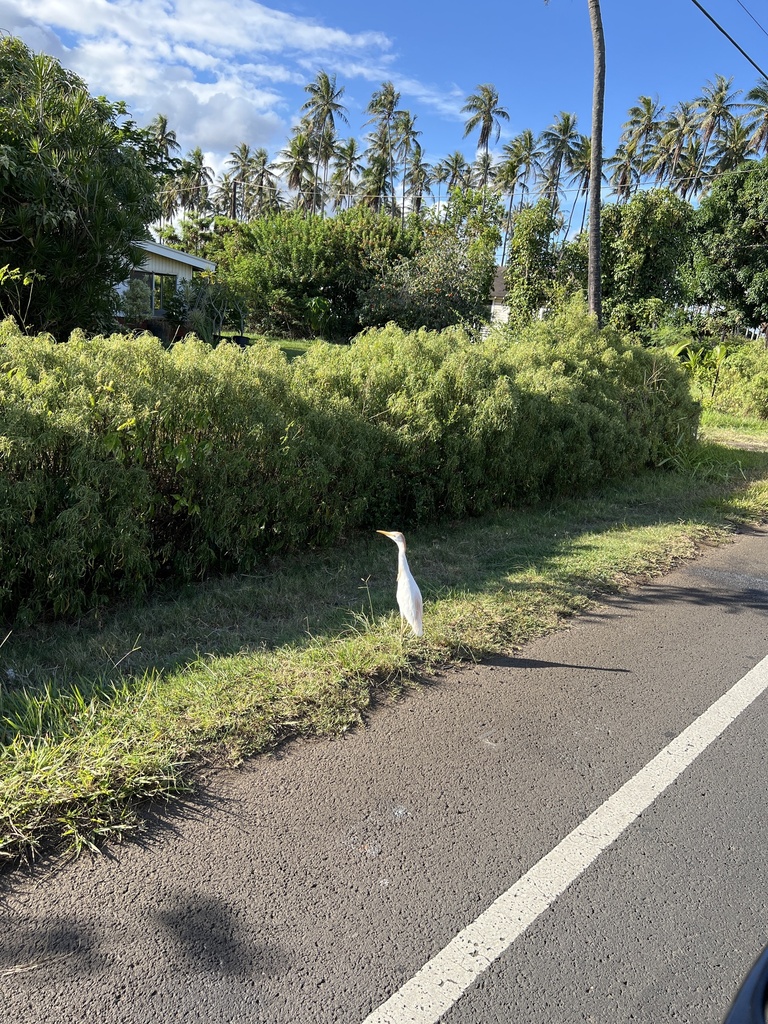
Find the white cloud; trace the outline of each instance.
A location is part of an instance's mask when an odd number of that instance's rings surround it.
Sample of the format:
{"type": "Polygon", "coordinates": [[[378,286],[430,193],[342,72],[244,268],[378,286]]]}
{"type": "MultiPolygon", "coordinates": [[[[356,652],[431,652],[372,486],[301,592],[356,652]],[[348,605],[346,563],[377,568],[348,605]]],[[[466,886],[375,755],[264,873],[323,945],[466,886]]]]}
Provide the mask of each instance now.
{"type": "Polygon", "coordinates": [[[218,170],[230,151],[243,140],[254,148],[264,146],[272,156],[284,145],[304,96],[303,87],[322,66],[346,85],[345,100],[364,109],[371,95],[352,96],[356,82],[375,87],[391,77],[407,103],[414,102],[447,119],[459,118],[463,99],[456,88],[447,92],[410,78],[396,78],[391,38],[377,30],[353,32],[247,0],[0,0],[0,27],[24,40],[32,49],[49,53],[85,80],[91,92],[124,101],[137,123],[146,124],[158,113],[165,114],[185,153],[195,145],[212,154],[212,163],[218,170]]]}

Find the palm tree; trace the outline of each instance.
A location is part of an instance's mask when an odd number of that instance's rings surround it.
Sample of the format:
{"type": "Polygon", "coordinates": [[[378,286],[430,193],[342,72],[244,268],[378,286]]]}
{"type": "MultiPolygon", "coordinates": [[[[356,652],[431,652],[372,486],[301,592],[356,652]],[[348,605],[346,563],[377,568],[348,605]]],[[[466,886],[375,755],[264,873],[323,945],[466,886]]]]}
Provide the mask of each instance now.
{"type": "Polygon", "coordinates": [[[631,143],[621,142],[614,154],[605,161],[605,166],[611,170],[608,179],[614,193],[620,201],[628,202],[640,181],[640,167],[642,166],[637,158],[635,150],[631,143]]]}
{"type": "Polygon", "coordinates": [[[150,170],[156,175],[161,214],[160,224],[161,230],[164,221],[170,222],[178,209],[178,197],[174,182],[174,178],[178,172],[181,162],[175,154],[181,151],[175,131],[168,127],[168,119],[164,114],[158,114],[147,127],[146,134],[151,151],[150,170]]]}
{"type": "Polygon", "coordinates": [[[586,219],[591,171],[591,139],[587,136],[581,134],[577,148],[572,158],[570,184],[575,188],[576,192],[572,205],[566,230],[566,238],[568,237],[577,200],[582,199],[586,200],[583,207],[580,231],[583,232],[586,219]]]}
{"type": "Polygon", "coordinates": [[[713,154],[713,162],[710,174],[710,181],[721,174],[739,167],[747,158],[755,153],[754,137],[751,133],[751,128],[745,117],[739,116],[734,119],[716,141],[713,154]]]}
{"type": "Polygon", "coordinates": [[[494,136],[494,142],[498,142],[501,130],[501,120],[509,121],[509,115],[506,109],[499,105],[499,96],[496,87],[489,84],[477,85],[477,92],[467,97],[465,104],[462,108],[462,112],[471,115],[465,123],[464,138],[478,128],[480,129],[477,148],[487,154],[491,137],[494,136]]]}
{"type": "Polygon", "coordinates": [[[408,186],[407,194],[410,199],[412,211],[416,214],[420,213],[424,195],[431,194],[430,184],[431,178],[431,168],[423,159],[423,153],[422,148],[418,141],[414,141],[406,171],[408,186]]]}
{"type": "Polygon", "coordinates": [[[369,158],[366,166],[363,170],[358,190],[360,204],[376,211],[383,210],[388,203],[391,210],[395,206],[389,171],[389,163],[385,153],[374,153],[369,158]]]}
{"type": "Polygon", "coordinates": [[[373,124],[377,127],[369,137],[369,141],[376,140],[371,152],[376,154],[376,162],[382,156],[386,159],[388,175],[386,186],[382,191],[382,196],[394,191],[394,146],[392,132],[395,121],[403,112],[397,109],[401,93],[395,89],[391,81],[382,82],[381,89],[374,92],[366,108],[366,113],[372,115],[365,124],[373,124]]]}
{"type": "Polygon", "coordinates": [[[701,135],[701,171],[708,157],[710,143],[712,139],[725,131],[734,120],[734,109],[744,105],[736,102],[736,97],[741,94],[741,90],[731,91],[733,78],[726,79],[723,75],[716,75],[714,82],[707,82],[700,97],[696,100],[699,110],[699,128],[701,135]]]}
{"type": "Polygon", "coordinates": [[[496,168],[494,164],[493,156],[490,152],[478,151],[476,158],[472,166],[471,171],[470,182],[476,187],[482,189],[486,188],[496,179],[496,168]]]}
{"type": "Polygon", "coordinates": [[[697,132],[699,120],[695,103],[683,101],[677,104],[663,124],[657,141],[649,157],[649,171],[654,172],[656,184],[668,183],[675,179],[679,162],[685,149],[697,132]]]}
{"type": "Polygon", "coordinates": [[[430,177],[430,183],[438,186],[437,203],[439,209],[442,202],[442,195],[440,186],[448,181],[449,175],[449,170],[445,160],[441,160],[432,166],[430,177]]]}
{"type": "Polygon", "coordinates": [[[462,153],[457,150],[447,156],[444,161],[446,172],[446,178],[448,191],[456,187],[465,188],[468,184],[470,179],[471,167],[462,153]]]}
{"type": "Polygon", "coordinates": [[[539,144],[540,138],[534,135],[531,129],[524,129],[512,142],[518,146],[520,155],[520,173],[519,177],[520,189],[520,208],[522,208],[526,197],[529,193],[533,182],[543,173],[542,160],[545,154],[539,144]]]}
{"type": "Polygon", "coordinates": [[[406,110],[397,112],[394,123],[395,152],[402,162],[402,203],[401,208],[403,220],[405,215],[406,178],[410,155],[413,148],[422,132],[415,128],[415,118],[406,110]]]}
{"type": "Polygon", "coordinates": [[[187,154],[179,169],[178,190],[180,204],[187,211],[191,210],[200,213],[210,207],[209,191],[214,179],[213,169],[206,165],[204,155],[199,146],[187,154]]]}
{"type": "Polygon", "coordinates": [[[233,175],[226,172],[217,180],[215,189],[212,195],[212,207],[215,214],[227,217],[232,217],[233,208],[236,203],[236,191],[234,185],[233,175]]]}
{"type": "Polygon", "coordinates": [[[309,95],[309,99],[300,108],[307,111],[314,153],[316,153],[315,180],[320,181],[320,164],[324,167],[322,186],[324,191],[327,178],[328,164],[332,156],[333,148],[332,143],[335,137],[335,127],[336,117],[348,124],[345,109],[340,100],[345,90],[344,86],[336,87],[336,75],[330,76],[323,69],[317,73],[315,81],[305,86],[305,90],[309,95]]]}
{"type": "Polygon", "coordinates": [[[577,127],[577,115],[561,112],[552,124],[542,132],[541,141],[545,159],[543,167],[543,193],[551,197],[551,208],[553,215],[559,204],[559,194],[564,171],[570,171],[580,137],[577,127]]]}
{"type": "Polygon", "coordinates": [[[602,321],[601,280],[601,204],[605,78],[605,41],[599,0],[588,0],[593,48],[593,95],[591,125],[591,158],[589,190],[588,287],[588,300],[590,312],[595,316],[599,327],[602,321]]]}
{"type": "Polygon", "coordinates": [[[705,161],[706,157],[702,136],[695,135],[690,137],[677,162],[675,173],[670,180],[670,188],[686,201],[702,191],[708,179],[705,161]]]}
{"type": "Polygon", "coordinates": [[[503,223],[503,241],[500,265],[505,266],[506,252],[512,225],[512,212],[515,194],[520,181],[523,165],[523,155],[520,143],[520,136],[516,136],[511,142],[504,145],[502,150],[504,157],[498,168],[496,181],[501,190],[503,195],[508,196],[508,203],[503,223]]]}
{"type": "Polygon", "coordinates": [[[748,102],[750,125],[752,133],[751,142],[757,154],[768,155],[768,78],[763,77],[754,88],[747,93],[746,98],[748,102]]]}
{"type": "MultiPolygon", "coordinates": [[[[299,197],[304,197],[314,193],[315,170],[312,161],[312,150],[309,136],[303,131],[297,130],[290,139],[287,145],[280,154],[280,158],[275,165],[277,170],[285,177],[288,189],[299,197]]],[[[304,203],[300,200],[294,204],[301,208],[306,208],[304,203]]]]}
{"type": "Polygon", "coordinates": [[[253,168],[252,164],[253,158],[249,144],[242,142],[230,153],[226,166],[230,169],[233,186],[233,195],[231,216],[235,219],[243,218],[248,207],[248,188],[253,168]]]}
{"type": "Polygon", "coordinates": [[[363,169],[362,157],[358,147],[358,142],[353,136],[347,140],[337,144],[334,159],[334,168],[331,180],[331,194],[335,208],[342,207],[346,201],[347,208],[351,207],[355,186],[363,169]]]}
{"type": "Polygon", "coordinates": [[[644,174],[647,169],[648,157],[659,137],[662,126],[662,118],[664,110],[658,99],[640,95],[638,104],[630,108],[628,112],[628,120],[624,123],[620,141],[637,157],[639,171],[644,174]]]}
{"type": "Polygon", "coordinates": [[[394,170],[394,158],[391,128],[384,119],[376,123],[375,129],[366,136],[367,147],[365,151],[365,155],[367,166],[362,173],[366,183],[365,191],[370,192],[372,181],[381,179],[381,169],[384,168],[384,178],[381,183],[379,208],[389,207],[390,213],[394,216],[395,204],[389,201],[395,195],[394,170]]]}
{"type": "Polygon", "coordinates": [[[602,169],[602,144],[605,86],[605,41],[599,0],[587,0],[589,12],[593,49],[593,91],[591,137],[591,161],[589,191],[589,206],[590,210],[588,252],[588,299],[590,312],[595,316],[599,326],[601,322],[601,248],[600,236],[602,169]]]}
{"type": "Polygon", "coordinates": [[[251,162],[250,188],[248,198],[247,216],[262,216],[266,213],[277,211],[281,205],[281,199],[276,177],[266,149],[261,147],[254,152],[251,162]]]}

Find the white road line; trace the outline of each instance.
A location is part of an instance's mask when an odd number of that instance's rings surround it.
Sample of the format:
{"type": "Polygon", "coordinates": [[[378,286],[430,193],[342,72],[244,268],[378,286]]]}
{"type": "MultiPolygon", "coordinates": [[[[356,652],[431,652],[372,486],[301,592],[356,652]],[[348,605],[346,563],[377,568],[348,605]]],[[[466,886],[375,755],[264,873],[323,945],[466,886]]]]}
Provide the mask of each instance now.
{"type": "Polygon", "coordinates": [[[611,845],[754,700],[768,688],[768,655],[662,750],[649,763],[598,808],[427,963],[390,998],[366,1018],[363,1024],[436,1024],[492,962],[498,958],[607,847],[611,845]]]}

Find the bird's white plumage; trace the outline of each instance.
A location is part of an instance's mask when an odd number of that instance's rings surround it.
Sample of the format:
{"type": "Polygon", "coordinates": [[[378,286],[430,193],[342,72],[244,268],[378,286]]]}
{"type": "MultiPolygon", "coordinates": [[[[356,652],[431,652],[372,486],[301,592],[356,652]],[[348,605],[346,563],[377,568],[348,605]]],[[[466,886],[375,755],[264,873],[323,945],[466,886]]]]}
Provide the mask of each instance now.
{"type": "Polygon", "coordinates": [[[409,567],[406,556],[406,544],[404,536],[400,531],[376,531],[388,537],[398,546],[398,567],[396,595],[401,617],[407,621],[417,636],[423,636],[423,624],[422,617],[423,607],[422,596],[409,567]]]}

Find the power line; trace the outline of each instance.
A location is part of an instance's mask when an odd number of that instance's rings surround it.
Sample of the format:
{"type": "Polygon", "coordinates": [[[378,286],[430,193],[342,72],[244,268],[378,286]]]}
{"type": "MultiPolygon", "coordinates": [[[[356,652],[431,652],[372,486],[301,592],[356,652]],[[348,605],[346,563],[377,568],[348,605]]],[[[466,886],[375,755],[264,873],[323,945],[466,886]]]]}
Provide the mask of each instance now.
{"type": "Polygon", "coordinates": [[[741,0],[735,0],[739,5],[767,37],[768,36],[768,32],[758,20],[754,16],[751,12],[741,0]]]}
{"type": "Polygon", "coordinates": [[[732,44],[764,78],[768,79],[768,75],[746,52],[729,34],[701,4],[696,0],[691,1],[732,44]]]}

